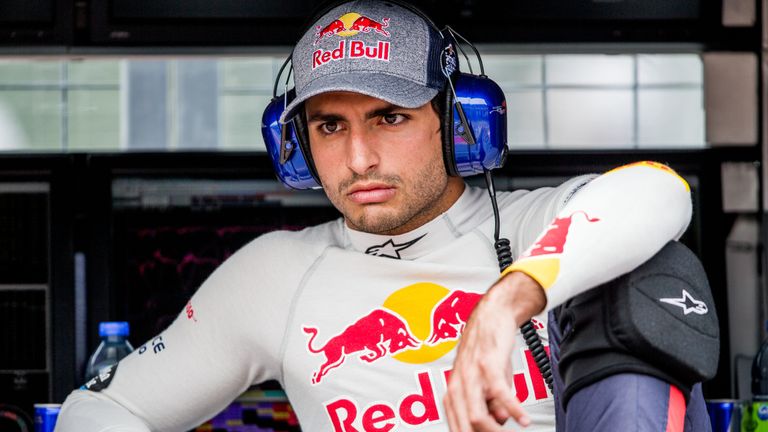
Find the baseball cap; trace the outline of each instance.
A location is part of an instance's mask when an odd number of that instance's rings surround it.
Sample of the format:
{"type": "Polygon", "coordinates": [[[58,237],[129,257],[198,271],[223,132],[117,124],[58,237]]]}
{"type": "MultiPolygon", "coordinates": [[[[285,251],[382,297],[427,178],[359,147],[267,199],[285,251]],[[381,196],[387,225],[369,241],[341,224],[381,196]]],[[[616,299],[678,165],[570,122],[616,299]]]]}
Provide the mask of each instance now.
{"type": "Polygon", "coordinates": [[[371,0],[356,0],[334,7],[320,17],[301,38],[293,50],[292,57],[296,97],[289,103],[279,119],[283,124],[295,116],[304,101],[316,95],[332,91],[347,91],[368,95],[405,108],[417,108],[430,101],[444,86],[446,79],[441,69],[441,54],[445,46],[443,37],[431,22],[412,10],[395,2],[371,0]]]}

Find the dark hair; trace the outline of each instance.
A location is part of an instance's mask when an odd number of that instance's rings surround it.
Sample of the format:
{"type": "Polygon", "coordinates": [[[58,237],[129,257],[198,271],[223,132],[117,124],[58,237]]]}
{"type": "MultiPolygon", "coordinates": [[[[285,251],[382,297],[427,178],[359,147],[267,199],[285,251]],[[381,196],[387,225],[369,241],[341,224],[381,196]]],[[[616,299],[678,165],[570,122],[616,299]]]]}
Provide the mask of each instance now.
{"type": "Polygon", "coordinates": [[[446,108],[446,97],[445,90],[440,90],[437,94],[430,102],[433,110],[438,116],[440,132],[441,132],[441,139],[444,139],[444,127],[443,123],[445,120],[444,115],[446,108]]]}
{"type": "Polygon", "coordinates": [[[443,113],[445,109],[445,96],[444,91],[440,91],[430,102],[433,109],[441,120],[442,120],[443,113]]]}

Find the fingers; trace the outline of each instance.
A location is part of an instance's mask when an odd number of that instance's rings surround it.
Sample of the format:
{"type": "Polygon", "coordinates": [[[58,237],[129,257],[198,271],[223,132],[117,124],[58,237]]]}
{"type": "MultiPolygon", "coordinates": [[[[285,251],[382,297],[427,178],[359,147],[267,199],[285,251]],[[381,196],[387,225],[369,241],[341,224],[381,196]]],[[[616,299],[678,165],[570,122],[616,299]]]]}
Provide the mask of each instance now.
{"type": "Polygon", "coordinates": [[[446,414],[450,430],[454,432],[495,432],[502,431],[501,425],[507,422],[511,418],[521,425],[526,426],[530,425],[531,421],[513,394],[510,385],[505,378],[507,367],[494,367],[485,362],[474,362],[479,367],[473,368],[460,368],[464,373],[452,375],[448,385],[448,391],[444,399],[446,414]]]}
{"type": "Polygon", "coordinates": [[[494,417],[494,419],[502,424],[510,418],[522,426],[529,426],[531,421],[517,399],[507,387],[507,389],[495,387],[489,394],[488,407],[494,417]]]}
{"type": "Polygon", "coordinates": [[[530,423],[530,419],[513,393],[511,388],[509,368],[501,365],[493,365],[485,363],[480,363],[483,378],[486,388],[483,396],[487,413],[490,413],[495,421],[503,424],[510,418],[522,426],[528,426],[530,423]]]}

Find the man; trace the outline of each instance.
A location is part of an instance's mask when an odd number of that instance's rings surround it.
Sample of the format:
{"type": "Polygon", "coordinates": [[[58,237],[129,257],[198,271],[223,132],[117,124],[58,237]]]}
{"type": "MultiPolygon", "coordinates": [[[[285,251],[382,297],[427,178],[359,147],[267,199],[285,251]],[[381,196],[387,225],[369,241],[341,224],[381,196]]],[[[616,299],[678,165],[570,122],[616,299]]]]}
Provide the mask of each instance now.
{"type": "MultiPolygon", "coordinates": [[[[493,246],[493,214],[485,191],[467,186],[461,178],[447,175],[443,157],[441,121],[432,102],[448,86],[433,63],[435,50],[442,49],[440,35],[423,17],[396,4],[367,0],[340,5],[323,14],[300,41],[293,54],[297,96],[283,115],[286,121],[296,114],[305,116],[311,162],[326,194],[344,218],[298,232],[275,232],[258,238],[230,258],[201,286],[182,315],[164,332],[123,360],[115,369],[71,394],[63,406],[57,430],[64,432],[186,430],[211,417],[251,385],[276,378],[286,390],[304,431],[387,431],[395,429],[433,431],[494,431],[524,425],[530,430],[554,430],[554,403],[518,331],[520,324],[535,316],[538,334],[547,341],[546,312],[575,295],[634,269],[684,232],[692,214],[688,185],[670,169],[654,163],[640,163],[602,175],[578,177],[558,187],[498,194],[503,236],[510,239],[517,262],[500,278],[493,246]],[[160,338],[166,349],[156,352],[151,347],[160,338]],[[559,243],[545,244],[550,236],[559,235],[559,243]]],[[[658,381],[661,397],[668,397],[670,385],[658,381]]],[[[660,419],[660,431],[669,429],[666,409],[660,419]]]]}

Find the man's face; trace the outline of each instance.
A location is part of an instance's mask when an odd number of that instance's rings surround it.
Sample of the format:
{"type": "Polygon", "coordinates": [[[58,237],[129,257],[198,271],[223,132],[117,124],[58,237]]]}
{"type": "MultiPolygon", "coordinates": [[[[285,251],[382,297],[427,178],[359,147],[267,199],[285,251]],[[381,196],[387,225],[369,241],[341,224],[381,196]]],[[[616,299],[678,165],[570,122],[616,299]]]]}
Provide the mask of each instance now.
{"type": "Polygon", "coordinates": [[[447,177],[442,156],[439,118],[429,103],[415,109],[401,108],[379,99],[356,93],[344,92],[331,92],[312,97],[305,103],[312,156],[324,190],[333,204],[345,217],[350,228],[366,232],[393,235],[408,232],[424,224],[448,209],[463,191],[464,183],[459,177],[447,177]]]}

